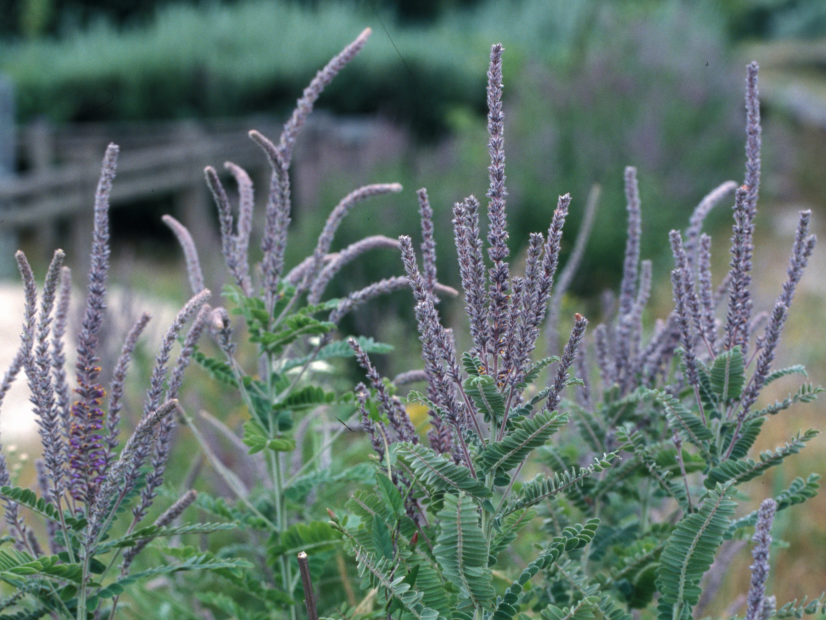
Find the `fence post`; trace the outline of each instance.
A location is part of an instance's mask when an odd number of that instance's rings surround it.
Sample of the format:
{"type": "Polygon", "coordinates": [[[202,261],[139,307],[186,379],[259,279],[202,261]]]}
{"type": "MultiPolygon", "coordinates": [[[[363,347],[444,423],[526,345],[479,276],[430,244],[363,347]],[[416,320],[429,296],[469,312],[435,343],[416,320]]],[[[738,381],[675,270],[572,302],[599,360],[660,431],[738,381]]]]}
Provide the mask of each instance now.
{"type": "MultiPolygon", "coordinates": [[[[30,123],[25,129],[24,155],[29,169],[32,173],[46,176],[54,164],[55,154],[55,147],[54,128],[50,122],[44,118],[40,118],[30,123]]],[[[49,261],[54,250],[58,247],[58,220],[51,218],[40,222],[33,228],[33,246],[40,260],[49,261]]],[[[70,257],[72,248],[64,247],[70,257]]]]}
{"type": "MultiPolygon", "coordinates": [[[[175,207],[180,215],[180,220],[187,228],[192,236],[199,254],[199,259],[206,274],[221,274],[223,270],[217,269],[222,263],[219,237],[215,226],[212,200],[209,195],[204,176],[202,150],[208,137],[200,125],[195,121],[182,124],[177,132],[181,144],[187,147],[187,167],[190,171],[191,182],[183,186],[175,194],[175,207]]],[[[215,275],[207,275],[207,285],[216,283],[215,275]]]]}
{"type": "MultiPolygon", "coordinates": [[[[0,179],[7,178],[15,173],[15,151],[14,114],[14,94],[12,85],[9,79],[0,74],[0,179]]],[[[0,278],[12,278],[16,272],[15,262],[13,256],[18,244],[16,231],[7,224],[2,224],[2,211],[3,205],[0,205],[0,278]]]]}

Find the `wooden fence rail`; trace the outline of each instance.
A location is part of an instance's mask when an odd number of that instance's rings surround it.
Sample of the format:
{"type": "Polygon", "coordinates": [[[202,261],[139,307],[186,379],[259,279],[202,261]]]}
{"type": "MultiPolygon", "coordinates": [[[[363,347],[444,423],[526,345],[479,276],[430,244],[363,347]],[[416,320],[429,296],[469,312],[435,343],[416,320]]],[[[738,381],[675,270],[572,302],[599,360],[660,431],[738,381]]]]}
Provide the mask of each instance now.
{"type": "MultiPolygon", "coordinates": [[[[203,169],[207,164],[219,167],[225,161],[232,161],[256,174],[267,166],[260,149],[247,136],[248,122],[225,123],[221,126],[207,126],[185,122],[165,125],[74,128],[55,130],[38,123],[20,132],[17,147],[29,169],[25,173],[0,177],[0,216],[4,233],[15,238],[21,229],[30,229],[46,243],[53,241],[52,228],[62,217],[74,231],[70,236],[74,242],[82,242],[90,227],[84,215],[90,215],[102,157],[108,142],[113,141],[121,146],[116,181],[111,197],[111,207],[118,207],[168,193],[174,194],[178,212],[199,243],[211,241],[211,218],[203,180],[203,169]]],[[[269,122],[262,129],[270,133],[276,130],[275,123],[269,122]]]]}
{"type": "MultiPolygon", "coordinates": [[[[276,140],[282,126],[271,118],[253,117],[229,121],[114,124],[88,124],[56,128],[38,122],[18,131],[15,143],[17,157],[24,165],[25,173],[0,176],[0,235],[6,236],[0,261],[0,277],[10,275],[14,267],[7,248],[16,248],[17,235],[24,230],[35,234],[37,252],[47,257],[55,245],[54,229],[59,221],[69,224],[69,242],[61,240],[63,246],[77,261],[78,255],[70,249],[88,247],[95,187],[100,173],[100,163],[107,144],[115,141],[120,147],[117,175],[110,201],[114,209],[167,194],[175,197],[175,213],[190,230],[198,247],[215,247],[214,207],[208,197],[203,175],[204,166],[211,165],[222,172],[224,161],[231,161],[251,173],[260,197],[268,186],[269,167],[265,156],[247,134],[252,127],[276,140]]],[[[293,189],[307,204],[315,201],[320,177],[328,169],[367,168],[400,153],[407,144],[407,135],[383,120],[337,119],[321,114],[315,116],[305,129],[294,157],[293,189]]]]}

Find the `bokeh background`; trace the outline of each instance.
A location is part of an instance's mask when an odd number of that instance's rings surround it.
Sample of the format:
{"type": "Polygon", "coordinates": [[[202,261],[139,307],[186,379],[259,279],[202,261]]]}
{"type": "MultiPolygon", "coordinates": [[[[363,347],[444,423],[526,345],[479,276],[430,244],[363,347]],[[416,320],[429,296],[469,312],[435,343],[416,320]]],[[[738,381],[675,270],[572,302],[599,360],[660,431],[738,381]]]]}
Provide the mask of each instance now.
{"type": "MultiPolygon", "coordinates": [[[[2,276],[3,358],[11,358],[23,307],[14,272],[13,250],[23,246],[41,274],[54,246],[66,248],[80,286],[91,222],[92,197],[100,158],[109,140],[122,145],[121,173],[113,195],[112,229],[115,335],[147,304],[164,318],[187,296],[181,252],[159,217],[170,212],[192,228],[214,291],[222,285],[214,210],[202,182],[202,167],[230,159],[249,168],[260,189],[266,187],[266,162],[245,134],[254,127],[274,139],[304,86],[321,66],[368,25],[374,32],[365,50],[327,89],[297,146],[293,169],[295,212],[287,260],[293,265],[309,252],[329,210],[346,193],[365,183],[399,181],[405,192],[358,206],[338,231],[334,249],[370,234],[419,234],[415,189],[426,187],[435,210],[440,279],[455,286],[458,282],[450,225],[452,204],[470,194],[483,197],[487,188],[485,83],[490,44],[503,42],[509,223],[513,262],[520,262],[529,231],[546,230],[558,195],[569,191],[574,199],[563,248],[563,261],[572,247],[590,188],[601,185],[598,217],[580,270],[563,305],[563,318],[577,310],[599,321],[599,292],[618,286],[625,238],[622,170],[637,165],[643,206],[643,257],[654,259],[655,290],[647,321],[667,315],[670,305],[668,230],[685,227],[691,211],[706,193],[724,181],[743,179],[745,64],[759,61],[765,150],[754,274],[758,309],[770,309],[783,281],[798,209],[811,208],[816,231],[826,226],[826,3],[819,0],[656,1],[652,0],[246,0],[187,2],[164,0],[0,0],[0,272],[2,276]]],[[[780,538],[770,587],[780,602],[819,593],[826,582],[826,501],[821,497],[780,515],[774,533],[780,538]]],[[[818,247],[791,313],[778,366],[804,362],[814,383],[826,382],[826,346],[824,342],[826,251],[818,247]]],[[[409,294],[397,293],[356,314],[343,329],[402,344],[381,366],[387,376],[418,365],[409,294]]],[[[36,451],[23,390],[0,413],[5,442],[14,442],[22,476],[36,451]]],[[[816,401],[771,419],[759,449],[774,448],[802,428],[824,427],[825,405],[816,401]]],[[[334,297],[402,271],[397,255],[384,253],[346,268],[330,293],[334,297]]],[[[777,491],[812,471],[826,474],[826,441],[817,438],[803,454],[763,479],[777,491]]],[[[726,270],[730,215],[728,201],[708,221],[719,275],[726,270]]],[[[716,613],[747,591],[749,554],[743,549],[733,563],[716,613]]],[[[191,407],[221,398],[202,382],[189,380],[191,407]]],[[[793,378],[774,383],[764,398],[776,400],[797,388],[793,378]]],[[[449,322],[460,325],[462,306],[457,302],[444,307],[449,322]]],[[[750,502],[756,506],[772,490],[755,485],[750,502]]],[[[143,372],[152,361],[148,345],[143,372]]],[[[136,404],[143,388],[135,381],[136,404]]]]}

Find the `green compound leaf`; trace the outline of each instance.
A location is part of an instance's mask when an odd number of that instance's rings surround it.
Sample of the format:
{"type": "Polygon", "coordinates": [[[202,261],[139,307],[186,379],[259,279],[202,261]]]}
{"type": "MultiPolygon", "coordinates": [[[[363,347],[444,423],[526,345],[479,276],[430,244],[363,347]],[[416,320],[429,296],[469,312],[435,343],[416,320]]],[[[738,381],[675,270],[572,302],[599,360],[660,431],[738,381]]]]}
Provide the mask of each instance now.
{"type": "Polygon", "coordinates": [[[391,533],[385,521],[375,514],[373,521],[372,532],[372,543],[377,558],[392,561],[394,557],[394,550],[391,533]]]}
{"type": "Polygon", "coordinates": [[[799,374],[808,378],[808,374],[805,367],[799,364],[785,368],[779,369],[770,373],[766,378],[763,385],[765,386],[778,379],[787,376],[794,374],[799,374]]]}
{"type": "Polygon", "coordinates": [[[399,490],[387,476],[377,471],[376,478],[378,488],[385,501],[387,506],[391,508],[393,515],[396,519],[405,512],[404,505],[404,499],[399,490]]]}
{"type": "MultiPolygon", "coordinates": [[[[13,486],[2,486],[0,489],[0,497],[9,500],[26,507],[45,518],[58,524],[61,524],[60,515],[54,505],[37,496],[34,492],[29,489],[13,486]]],[[[76,519],[64,514],[64,519],[67,525],[72,529],[78,531],[86,527],[87,522],[84,518],[76,519]]]]}
{"type": "Polygon", "coordinates": [[[21,578],[40,576],[80,584],[84,572],[79,564],[63,563],[58,556],[47,556],[35,559],[27,553],[10,549],[1,549],[0,554],[0,579],[14,584],[21,578]]]}
{"type": "Polygon", "coordinates": [[[573,605],[569,607],[561,608],[549,603],[540,613],[542,620],[594,620],[596,617],[595,613],[598,609],[599,598],[596,596],[588,596],[583,598],[573,605]]]}
{"type": "Polygon", "coordinates": [[[431,496],[437,493],[446,491],[455,494],[464,492],[473,497],[479,499],[490,497],[492,493],[483,483],[472,477],[470,471],[465,467],[457,465],[422,444],[400,443],[394,445],[397,457],[409,468],[416,478],[425,488],[431,496]]]}
{"type": "Polygon", "coordinates": [[[364,577],[369,575],[370,581],[373,585],[382,588],[385,592],[388,598],[398,602],[410,615],[418,620],[439,620],[442,616],[434,609],[427,607],[423,604],[423,594],[408,583],[404,574],[400,576],[394,572],[394,563],[384,558],[378,559],[371,554],[365,553],[363,549],[356,547],[355,551],[360,575],[364,577]]]}
{"type": "MultiPolygon", "coordinates": [[[[820,486],[819,481],[821,476],[813,473],[808,476],[806,481],[799,477],[795,478],[789,487],[774,498],[777,504],[776,509],[778,512],[794,505],[800,504],[817,495],[820,486]]],[[[727,539],[733,538],[738,531],[745,528],[752,527],[756,524],[758,516],[758,511],[756,510],[747,515],[731,522],[725,537],[727,539]]]]}
{"type": "Polygon", "coordinates": [[[586,546],[593,538],[599,524],[599,519],[589,519],[584,526],[579,524],[564,528],[559,536],[555,536],[539,556],[524,569],[518,579],[511,584],[499,601],[491,620],[510,620],[517,615],[520,595],[528,581],[540,571],[554,564],[565,551],[572,551],[586,546]]]}
{"type": "Polygon", "coordinates": [[[227,362],[214,358],[208,357],[199,350],[195,350],[192,355],[192,359],[206,370],[209,375],[214,379],[220,382],[238,389],[238,383],[230,366],[227,362]]]}
{"type": "Polygon", "coordinates": [[[676,398],[666,392],[655,390],[647,390],[646,394],[653,397],[664,408],[667,419],[672,430],[677,431],[686,439],[701,449],[706,450],[704,443],[714,439],[714,435],[710,429],[704,425],[701,419],[692,413],[676,398]]]}
{"type": "Polygon", "coordinates": [[[319,406],[329,404],[336,402],[337,398],[335,393],[326,391],[320,387],[316,386],[306,386],[290,394],[275,406],[273,410],[288,409],[298,411],[306,409],[313,409],[319,406]]]}
{"type": "Polygon", "coordinates": [[[529,524],[532,519],[538,514],[536,511],[527,509],[520,509],[515,511],[511,512],[498,523],[498,532],[492,541],[490,551],[489,566],[493,566],[498,555],[508,547],[517,537],[519,531],[529,524]]]}
{"type": "Polygon", "coordinates": [[[730,481],[735,486],[759,476],[769,468],[780,464],[788,456],[799,453],[805,446],[805,444],[820,433],[814,429],[809,429],[804,434],[800,434],[789,442],[773,451],[765,451],[761,453],[759,463],[750,458],[742,460],[728,460],[710,470],[703,484],[709,489],[714,488],[716,484],[730,481]]]}
{"type": "Polygon", "coordinates": [[[301,336],[325,334],[335,329],[335,324],[327,321],[321,321],[302,314],[295,314],[286,318],[282,323],[282,329],[275,332],[261,332],[257,334],[251,334],[250,341],[260,343],[263,350],[274,355],[280,354],[286,346],[293,342],[301,336]]]}
{"type": "Polygon", "coordinates": [[[244,425],[244,434],[242,442],[250,448],[249,454],[254,454],[265,449],[269,449],[278,452],[290,452],[294,450],[296,446],[295,440],[290,438],[269,438],[262,426],[254,420],[248,420],[244,425]]]}
{"type": "Polygon", "coordinates": [[[516,500],[505,506],[498,518],[501,518],[520,509],[532,507],[558,494],[569,490],[579,485],[587,478],[612,466],[612,461],[618,458],[617,452],[605,455],[600,459],[595,457],[593,464],[586,468],[574,467],[568,470],[549,476],[540,475],[523,485],[516,500]]]}
{"type": "Polygon", "coordinates": [[[523,390],[532,384],[539,375],[541,371],[549,365],[557,362],[561,359],[557,356],[552,356],[544,358],[538,362],[532,364],[521,383],[514,386],[515,390],[519,391],[523,390]]]}
{"type": "Polygon", "coordinates": [[[97,607],[101,599],[105,599],[120,595],[124,592],[127,586],[140,580],[159,575],[185,571],[200,570],[215,570],[253,568],[246,560],[233,559],[227,560],[217,559],[209,553],[192,556],[181,562],[158,566],[141,572],[131,574],[110,584],[95,595],[87,600],[87,610],[94,611],[97,607]]]}
{"type": "Polygon", "coordinates": [[[520,420],[501,442],[491,442],[476,458],[480,475],[499,470],[506,472],[520,465],[533,450],[545,444],[550,437],[567,423],[569,417],[556,411],[542,411],[533,418],[520,420]]]}
{"type": "Polygon", "coordinates": [[[459,589],[460,599],[467,599],[475,608],[489,607],[495,597],[491,573],[488,567],[488,547],[480,525],[476,505],[466,494],[462,493],[457,496],[444,495],[444,507],[438,514],[441,527],[433,553],[446,579],[459,589]]]}
{"type": "MultiPolygon", "coordinates": [[[[293,368],[300,367],[312,361],[321,361],[329,359],[354,357],[355,353],[348,343],[346,339],[338,341],[323,346],[314,356],[305,356],[298,358],[293,358],[285,361],[279,372],[285,372],[293,368]]],[[[386,354],[392,352],[394,348],[392,345],[381,343],[376,341],[372,338],[360,336],[356,339],[363,350],[369,354],[386,354]]]]}
{"type": "Polygon", "coordinates": [[[826,390],[821,386],[815,386],[810,383],[805,383],[800,386],[795,394],[791,394],[782,401],[777,401],[765,408],[749,415],[746,420],[748,420],[767,415],[774,415],[782,411],[787,409],[796,403],[808,403],[816,400],[818,395],[826,390]]]}
{"type": "Polygon", "coordinates": [[[737,504],[729,499],[730,487],[719,485],[706,496],[699,511],[683,518],[673,531],[660,557],[657,585],[661,593],[658,606],[660,620],[686,619],[691,618],[692,609],[699,601],[701,593],[700,581],[709,568],[728,528],[730,518],[734,515],[737,504]]]}
{"type": "Polygon", "coordinates": [[[143,540],[190,534],[206,534],[238,528],[236,523],[217,523],[213,522],[164,527],[152,525],[139,529],[126,536],[106,541],[97,546],[97,552],[112,548],[130,547],[143,540]]]}
{"type": "Polygon", "coordinates": [[[464,352],[461,358],[462,365],[466,373],[471,377],[478,377],[485,374],[485,370],[480,359],[468,352],[464,352]]]}
{"type": "Polygon", "coordinates": [[[745,364],[741,348],[739,345],[719,355],[712,364],[710,372],[711,387],[715,395],[724,403],[740,398],[745,384],[745,364]]]}
{"type": "Polygon", "coordinates": [[[488,375],[468,377],[463,383],[463,388],[467,394],[473,401],[477,409],[484,417],[487,422],[491,420],[498,422],[504,417],[505,409],[505,401],[504,397],[497,388],[495,379],[488,375]]]}

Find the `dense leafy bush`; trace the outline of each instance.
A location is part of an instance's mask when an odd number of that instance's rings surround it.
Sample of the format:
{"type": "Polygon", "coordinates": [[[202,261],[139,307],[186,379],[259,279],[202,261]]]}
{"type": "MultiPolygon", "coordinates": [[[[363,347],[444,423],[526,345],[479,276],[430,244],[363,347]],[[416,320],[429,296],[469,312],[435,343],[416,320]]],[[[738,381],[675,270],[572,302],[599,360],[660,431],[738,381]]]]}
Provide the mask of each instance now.
{"type": "Polygon", "coordinates": [[[423,242],[421,268],[410,237],[371,236],[332,253],[333,234],[358,201],[402,189],[396,184],[363,186],[345,197],[330,214],[310,256],[287,271],[285,258],[291,209],[289,167],[295,141],[322,90],[367,42],[368,29],[321,70],[306,89],[277,144],[251,131],[272,166],[258,269],[249,266],[253,197],[250,176],[230,162],[226,166],[238,185],[238,216],[214,168],[205,174],[218,206],[222,254],[234,284],[225,290],[226,303],[243,324],[234,326],[227,308],[206,306],[205,281],[190,234],[175,219],[166,218],[184,249],[193,296],[163,341],[138,427],[118,455],[117,427],[126,369],[146,316],[131,330],[115,372],[108,412],[103,411],[96,346],[102,315],[108,257],[107,201],[117,148],[107,150],[97,201],[90,287],[78,349],[77,401],[70,405],[63,346],[69,285],[59,250],[47,276],[38,323],[34,279],[22,253],[17,254],[28,297],[21,349],[0,390],[2,396],[21,367],[26,369],[45,453],[39,476],[42,496],[15,486],[4,458],[0,458],[0,490],[10,534],[0,541],[18,548],[0,550],[0,578],[15,590],[1,605],[10,618],[65,617],[80,620],[117,615],[121,594],[139,578],[205,568],[212,574],[198,581],[164,578],[165,594],[142,592],[135,604],[159,617],[297,618],[301,595],[313,620],[316,608],[333,617],[507,620],[513,618],[630,620],[641,613],[664,620],[691,620],[714,598],[726,568],[726,540],[754,538],[754,561],[745,617],[752,620],[823,613],[826,597],[781,605],[766,592],[774,515],[816,495],[819,475],[812,474],[765,498],[757,511],[741,510],[743,485],[800,452],[818,432],[809,428],[775,450],[749,457],[767,417],[815,399],[823,389],[805,382],[783,402],[759,404],[760,391],[779,378],[806,373],[802,366],[774,369],[779,341],[798,285],[815,245],[808,211],[801,211],[785,282],[771,312],[755,313],[752,289],[754,223],[761,178],[761,132],[756,63],[748,66],[746,170],[743,183],[723,182],[700,202],[684,232],[670,231],[674,311],[649,331],[642,322],[652,283],[652,261],[640,261],[642,220],[636,168],[624,170],[627,230],[620,288],[592,338],[586,338],[587,319],[578,312],[561,355],[536,359],[536,349],[555,348],[560,299],[571,282],[585,239],[559,276],[562,233],[572,202],[570,193],[559,197],[547,234],[531,233],[522,276],[512,275],[506,211],[502,45],[493,45],[487,81],[489,179],[485,257],[479,201],[472,195],[454,205],[452,224],[469,324],[469,350],[457,353],[462,337],[445,327],[436,292],[453,292],[438,283],[433,214],[425,189],[418,192],[423,242]],[[341,317],[360,303],[406,286],[412,289],[424,367],[384,381],[368,355],[389,349],[365,337],[332,342],[341,317]],[[163,484],[175,420],[185,422],[235,501],[189,490],[151,526],[136,530],[163,484]],[[215,416],[202,414],[197,422],[173,400],[189,359],[197,360],[214,380],[236,392],[248,415],[240,437],[215,416]],[[406,276],[385,279],[341,298],[324,299],[327,286],[353,258],[378,248],[400,249],[406,276]],[[198,546],[154,546],[177,563],[129,574],[134,557],[153,539],[228,529],[239,527],[240,538],[213,553],[198,546]],[[718,284],[711,279],[711,238],[700,231],[711,209],[734,193],[734,221],[729,274],[718,284]],[[353,355],[366,373],[367,381],[341,394],[328,389],[326,360],[353,355]],[[236,460],[255,472],[251,486],[218,457],[199,427],[207,421],[240,451],[236,460]],[[345,453],[359,444],[333,441],[360,429],[377,455],[369,466],[345,453]],[[179,514],[191,504],[235,524],[173,525],[179,514]],[[353,483],[362,486],[345,505],[329,509],[319,492],[353,483]],[[21,507],[47,520],[48,553],[22,518],[21,507]],[[173,342],[193,315],[175,369],[167,373],[173,342]],[[208,327],[223,357],[209,357],[196,343],[208,327]],[[123,534],[110,528],[131,500],[133,516],[123,534]],[[363,584],[356,588],[341,548],[352,553],[363,584]],[[427,445],[413,418],[417,407],[427,413],[427,445]],[[415,382],[426,386],[401,400],[397,390],[415,382]],[[120,577],[109,575],[117,559],[122,559],[120,577]],[[323,593],[317,607],[312,585],[323,593]]]}

